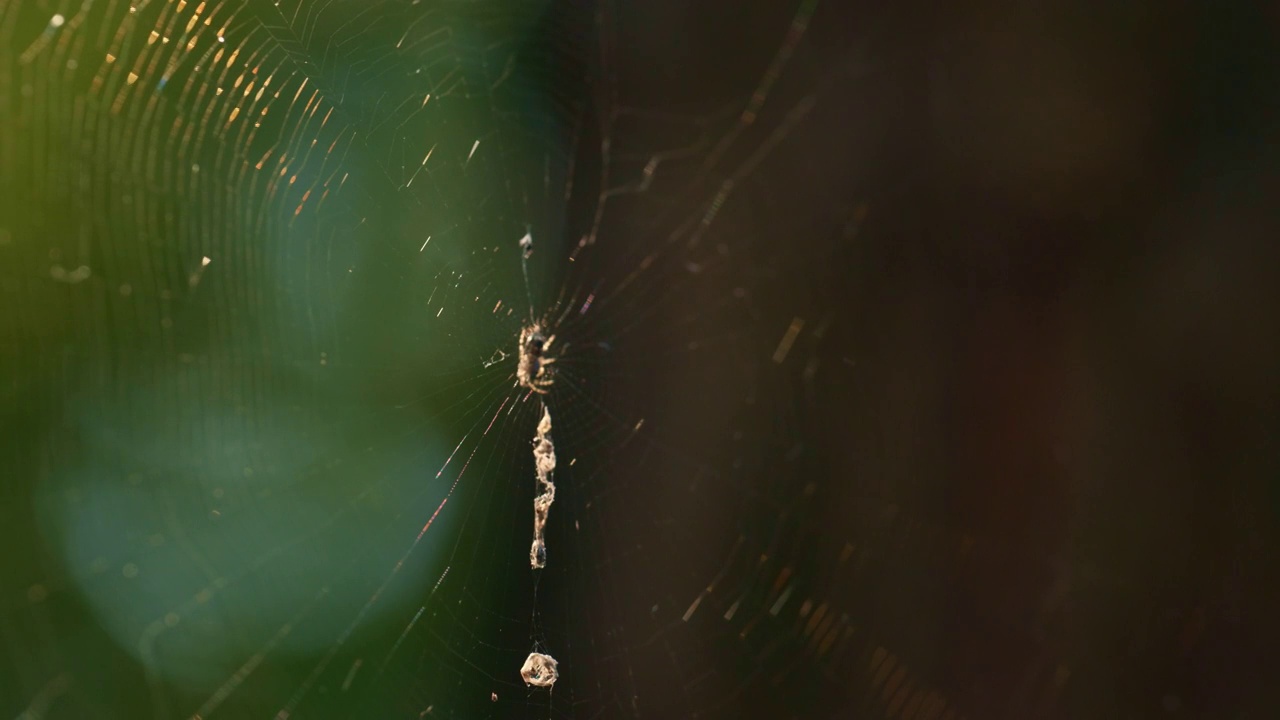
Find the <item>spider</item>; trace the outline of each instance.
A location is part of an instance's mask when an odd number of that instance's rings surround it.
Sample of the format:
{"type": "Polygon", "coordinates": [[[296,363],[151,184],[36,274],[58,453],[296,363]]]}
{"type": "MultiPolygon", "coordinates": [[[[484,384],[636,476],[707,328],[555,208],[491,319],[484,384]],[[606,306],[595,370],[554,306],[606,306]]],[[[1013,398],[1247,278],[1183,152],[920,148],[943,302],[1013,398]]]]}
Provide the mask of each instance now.
{"type": "Polygon", "coordinates": [[[555,358],[545,356],[556,336],[546,336],[541,325],[536,322],[523,328],[519,340],[519,357],[516,375],[517,384],[530,390],[542,394],[547,394],[552,383],[552,377],[546,366],[555,363],[555,358]]]}

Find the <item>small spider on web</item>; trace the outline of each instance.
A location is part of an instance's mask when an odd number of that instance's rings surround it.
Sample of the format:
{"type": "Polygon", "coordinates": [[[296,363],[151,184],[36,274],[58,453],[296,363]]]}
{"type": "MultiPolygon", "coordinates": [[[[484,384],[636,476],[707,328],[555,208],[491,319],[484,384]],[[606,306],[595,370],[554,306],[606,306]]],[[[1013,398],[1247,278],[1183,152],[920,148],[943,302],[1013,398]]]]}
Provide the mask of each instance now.
{"type": "Polygon", "coordinates": [[[547,354],[555,339],[555,335],[547,336],[540,322],[533,322],[522,329],[518,343],[519,354],[516,375],[517,384],[539,394],[547,394],[553,382],[553,375],[548,366],[555,362],[555,358],[547,354]]]}

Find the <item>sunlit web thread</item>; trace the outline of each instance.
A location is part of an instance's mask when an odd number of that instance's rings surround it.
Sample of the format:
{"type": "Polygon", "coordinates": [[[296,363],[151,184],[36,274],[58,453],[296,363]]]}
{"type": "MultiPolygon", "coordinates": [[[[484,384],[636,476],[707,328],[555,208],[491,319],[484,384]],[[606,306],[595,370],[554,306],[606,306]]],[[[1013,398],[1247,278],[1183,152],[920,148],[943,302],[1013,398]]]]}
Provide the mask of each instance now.
{"type": "Polygon", "coordinates": [[[274,633],[272,637],[235,671],[233,675],[220,686],[188,720],[202,720],[216,711],[226,699],[232,695],[276,647],[287,638],[292,631],[319,603],[330,591],[326,585],[320,589],[315,596],[274,633]]]}
{"type": "MultiPolygon", "coordinates": [[[[336,520],[347,513],[353,504],[333,514],[316,531],[300,536],[292,542],[280,545],[260,557],[253,565],[229,579],[221,576],[195,594],[184,604],[170,611],[162,618],[152,622],[144,632],[139,642],[139,651],[151,686],[154,709],[158,718],[169,715],[157,681],[151,669],[155,664],[153,646],[160,635],[175,625],[170,619],[177,621],[213,596],[217,592],[227,588],[264,567],[282,552],[314,538],[321,530],[333,526],[336,520]]],[[[287,622],[216,691],[193,717],[204,717],[215,711],[257,668],[266,657],[316,605],[330,590],[323,586],[312,599],[287,622]]],[[[368,487],[355,498],[360,500],[383,485],[385,479],[368,487]]]]}
{"type": "MultiPolygon", "coordinates": [[[[696,186],[702,182],[745,131],[755,123],[774,85],[782,75],[796,48],[802,40],[818,4],[818,0],[807,0],[796,12],[787,34],[734,126],[709,152],[691,186],[696,186]]],[[[699,215],[690,217],[671,232],[668,243],[672,243],[687,234],[690,248],[698,244],[739,182],[752,173],[764,158],[772,152],[781,141],[787,137],[812,109],[816,97],[811,95],[790,111],[785,120],[754,153],[720,184],[714,196],[699,215]]],[[[646,256],[634,271],[599,300],[604,304],[614,299],[653,264],[659,253],[655,251],[646,256]]],[[[605,203],[618,191],[604,191],[598,200],[591,238],[593,243],[596,229],[603,218],[605,203]]],[[[624,190],[640,192],[647,188],[655,164],[651,160],[641,182],[624,190]]]]}
{"type": "MultiPolygon", "coordinates": [[[[479,447],[478,441],[473,447],[466,461],[445,496],[386,578],[357,613],[354,619],[344,630],[296,692],[275,716],[277,720],[287,720],[294,710],[327,667],[368,612],[377,602],[382,594],[396,576],[409,556],[417,546],[453,494],[479,447]]],[[[469,431],[459,442],[434,477],[438,479],[449,465],[458,451],[470,435],[469,431]]],[[[487,435],[510,396],[508,394],[496,410],[482,435],[487,435]]]]}
{"type": "MultiPolygon", "coordinates": [[[[774,85],[781,76],[797,47],[802,40],[820,0],[807,0],[797,10],[786,37],[754,91],[751,98],[740,114],[738,122],[716,145],[707,156],[693,184],[699,184],[739,138],[756,120],[774,85]]],[[[611,175],[610,148],[613,117],[601,117],[601,183],[604,188],[598,201],[590,230],[583,238],[579,248],[594,244],[604,217],[606,203],[610,196],[619,193],[608,190],[611,175]]],[[[609,44],[602,40],[600,47],[602,66],[608,67],[609,44]]],[[[653,168],[649,166],[640,187],[646,187],[653,168]]],[[[616,89],[611,82],[606,92],[612,96],[616,96],[616,89]]]]}
{"type": "MultiPolygon", "coordinates": [[[[574,383],[565,375],[559,375],[556,382],[566,385],[574,392],[574,396],[589,405],[592,409],[612,421],[618,428],[627,428],[627,438],[622,442],[630,442],[632,438],[638,435],[644,424],[644,417],[631,421],[625,420],[616,413],[607,408],[590,395],[585,389],[574,383]]],[[[661,452],[667,456],[685,463],[701,467],[702,465],[682,451],[651,435],[647,441],[653,449],[661,452]]]]}
{"type": "MultiPolygon", "coordinates": [[[[180,621],[216,595],[236,585],[240,581],[257,573],[272,563],[282,554],[323,534],[337,525],[337,521],[373,492],[382,489],[390,474],[365,487],[351,503],[329,516],[312,531],[301,535],[289,542],[283,543],[260,555],[251,565],[231,576],[218,575],[183,602],[149,624],[140,637],[138,644],[139,655],[151,694],[154,712],[157,717],[169,717],[160,681],[156,674],[155,645],[161,636],[180,621]]],[[[313,599],[248,661],[241,665],[240,670],[212,695],[199,714],[209,715],[260,665],[272,648],[287,636],[287,629],[297,625],[329,591],[324,586],[313,599]]]]}
{"type": "MultiPolygon", "coordinates": [[[[380,675],[384,673],[391,660],[404,641],[409,635],[425,610],[426,606],[425,604],[420,607],[404,630],[402,632],[388,653],[379,672],[380,675]]],[[[447,576],[451,566],[446,566],[445,570],[437,580],[428,595],[428,601],[432,598],[447,576]]]]}
{"type": "MultiPolygon", "coordinates": [[[[380,676],[385,672],[397,650],[412,632],[425,610],[427,604],[423,604],[419,609],[397,639],[385,659],[379,672],[380,676]]],[[[454,564],[458,562],[457,554],[459,547],[455,545],[444,571],[433,586],[428,596],[428,604],[449,574],[454,564]]],[[[494,426],[496,419],[502,412],[505,406],[507,417],[521,405],[516,402],[510,402],[515,396],[508,393],[487,427],[485,433],[494,426]]],[[[469,509],[467,513],[468,518],[472,510],[469,509]]]]}
{"type": "Polygon", "coordinates": [[[804,36],[818,4],[818,0],[807,0],[797,11],[786,36],[741,114],[738,122],[734,127],[711,152],[703,163],[703,176],[714,167],[742,133],[755,122],[775,83],[781,76],[796,48],[804,36]]]}

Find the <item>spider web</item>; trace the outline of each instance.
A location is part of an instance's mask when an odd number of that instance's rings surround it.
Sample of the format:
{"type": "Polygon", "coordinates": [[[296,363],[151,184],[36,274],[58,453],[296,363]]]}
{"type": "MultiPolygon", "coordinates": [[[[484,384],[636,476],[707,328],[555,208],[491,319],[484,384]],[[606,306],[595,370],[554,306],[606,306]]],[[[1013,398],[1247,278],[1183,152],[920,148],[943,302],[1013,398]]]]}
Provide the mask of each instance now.
{"type": "MultiPolygon", "coordinates": [[[[822,297],[823,267],[846,251],[868,214],[865,193],[849,193],[857,128],[841,98],[861,78],[848,19],[813,0],[745,10],[734,4],[680,4],[378,1],[31,1],[0,7],[0,168],[6,205],[0,228],[3,292],[17,310],[3,317],[5,396],[11,463],[25,480],[15,492],[9,536],[30,541],[4,597],[5,644],[13,665],[0,709],[21,717],[681,717],[820,708],[851,676],[871,687],[863,702],[887,708],[898,696],[872,677],[885,652],[822,598],[847,585],[852,547],[796,532],[815,500],[804,408],[816,402],[814,379],[844,369],[821,349],[839,309],[822,297]],[[547,569],[529,571],[534,431],[545,404],[555,420],[557,498],[547,526],[547,569]],[[532,315],[556,336],[546,395],[515,387],[516,337],[532,315]],[[531,651],[554,656],[561,676],[552,690],[525,687],[518,671],[531,651]],[[702,68],[670,28],[684,24],[715,60],[702,68]],[[828,181],[797,195],[785,188],[820,164],[828,181]],[[519,240],[533,237],[526,290],[519,240]],[[742,14],[743,32],[711,31],[742,14]],[[813,277],[807,290],[782,281],[813,277]]],[[[935,695],[915,695],[915,707],[944,709],[935,695]]]]}

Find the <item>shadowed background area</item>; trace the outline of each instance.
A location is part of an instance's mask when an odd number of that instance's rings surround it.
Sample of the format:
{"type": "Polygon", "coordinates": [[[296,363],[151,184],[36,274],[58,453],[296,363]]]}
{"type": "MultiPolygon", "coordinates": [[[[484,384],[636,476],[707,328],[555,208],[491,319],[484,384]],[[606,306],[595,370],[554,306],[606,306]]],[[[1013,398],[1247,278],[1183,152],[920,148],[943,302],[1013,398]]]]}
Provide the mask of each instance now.
{"type": "Polygon", "coordinates": [[[1280,202],[1280,13],[1262,3],[981,3],[447,0],[146,2],[21,0],[0,11],[0,568],[0,715],[23,718],[952,718],[1269,717],[1276,713],[1280,425],[1280,202]],[[557,495],[547,523],[547,568],[528,568],[535,480],[531,442],[544,407],[553,418],[557,495]],[[536,321],[549,336],[544,393],[515,384],[521,329],[536,321]],[[555,656],[561,675],[551,690],[525,686],[518,671],[531,651],[555,656]]]}

